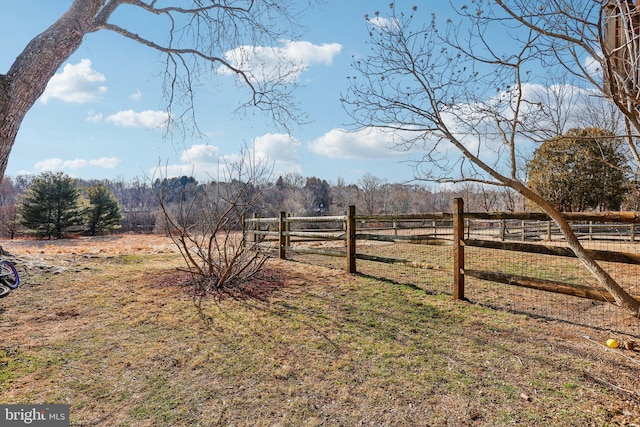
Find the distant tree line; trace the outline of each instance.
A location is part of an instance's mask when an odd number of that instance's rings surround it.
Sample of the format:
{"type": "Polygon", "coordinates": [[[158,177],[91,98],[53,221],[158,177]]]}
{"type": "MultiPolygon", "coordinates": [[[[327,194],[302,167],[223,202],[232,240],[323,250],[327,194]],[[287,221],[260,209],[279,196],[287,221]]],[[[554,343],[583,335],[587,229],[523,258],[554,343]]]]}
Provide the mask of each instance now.
{"type": "MultiPolygon", "coordinates": [[[[72,178],[64,174],[47,172],[36,176],[24,175],[4,178],[0,183],[0,236],[11,238],[25,233],[48,238],[61,238],[67,233],[80,233],[91,235],[110,232],[166,233],[165,214],[182,209],[199,194],[229,194],[229,188],[240,188],[235,182],[200,182],[193,177],[185,176],[150,180],[140,179],[85,180],[72,178]]],[[[358,212],[369,214],[450,212],[454,197],[462,197],[468,211],[523,211],[528,209],[523,197],[509,188],[491,187],[472,182],[460,183],[435,189],[424,184],[408,183],[391,183],[367,172],[356,184],[346,184],[342,177],[332,183],[317,177],[304,177],[297,173],[287,173],[274,180],[259,180],[242,185],[244,198],[252,200],[251,210],[262,217],[274,217],[283,211],[295,216],[342,215],[349,205],[355,205],[358,212]]],[[[618,147],[621,143],[600,129],[572,129],[566,135],[543,142],[527,164],[530,185],[564,211],[597,210],[639,210],[637,177],[625,168],[625,160],[618,147]]]]}
{"type": "MultiPolygon", "coordinates": [[[[0,236],[11,238],[25,233],[47,238],[61,238],[67,233],[97,234],[111,232],[165,233],[158,196],[162,194],[165,209],[175,208],[204,189],[209,193],[230,183],[198,182],[195,178],[186,176],[151,180],[138,179],[86,180],[72,178],[64,174],[47,172],[39,175],[22,175],[4,178],[0,184],[0,236]]],[[[521,210],[525,206],[514,194],[470,184],[461,185],[454,190],[435,190],[425,185],[391,183],[367,173],[357,184],[348,184],[340,177],[335,184],[317,177],[305,177],[296,173],[281,175],[273,182],[247,186],[246,197],[260,196],[254,207],[255,213],[264,217],[273,217],[284,211],[296,216],[339,215],[344,213],[349,205],[355,205],[358,211],[364,213],[409,213],[450,211],[453,197],[464,197],[470,210],[521,210]]]]}

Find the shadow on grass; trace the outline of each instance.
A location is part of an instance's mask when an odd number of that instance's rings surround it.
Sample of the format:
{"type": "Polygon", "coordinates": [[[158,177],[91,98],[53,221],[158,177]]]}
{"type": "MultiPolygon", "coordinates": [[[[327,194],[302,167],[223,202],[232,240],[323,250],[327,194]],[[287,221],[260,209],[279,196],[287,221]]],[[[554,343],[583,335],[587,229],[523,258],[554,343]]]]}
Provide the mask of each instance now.
{"type": "MultiPolygon", "coordinates": [[[[558,316],[553,316],[536,313],[530,310],[510,308],[502,305],[479,301],[465,298],[463,301],[467,303],[494,310],[500,312],[505,312],[513,314],[524,315],[530,318],[544,320],[552,322],[557,322],[574,326],[586,327],[598,331],[608,332],[613,329],[594,325],[588,322],[582,322],[559,318],[558,316]]],[[[403,287],[409,289],[425,292],[427,294],[436,296],[451,295],[447,293],[439,292],[419,286],[414,283],[408,282],[402,282],[388,278],[384,278],[373,275],[361,273],[356,273],[355,276],[378,281],[380,282],[403,287]]],[[[640,338],[640,331],[634,333],[628,330],[620,331],[634,338],[640,338]]]]}
{"type": "Polygon", "coordinates": [[[393,279],[385,278],[363,273],[355,273],[354,276],[378,281],[380,282],[403,287],[409,289],[425,292],[426,294],[433,295],[445,295],[447,294],[438,292],[418,286],[414,283],[406,282],[401,282],[393,279]]]}

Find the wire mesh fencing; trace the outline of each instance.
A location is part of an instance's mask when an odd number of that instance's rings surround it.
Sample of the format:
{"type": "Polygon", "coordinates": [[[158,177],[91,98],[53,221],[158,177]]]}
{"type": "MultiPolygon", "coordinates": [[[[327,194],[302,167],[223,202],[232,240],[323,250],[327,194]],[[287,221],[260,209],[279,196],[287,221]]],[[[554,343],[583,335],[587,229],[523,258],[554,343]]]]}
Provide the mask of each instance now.
{"type": "MultiPolygon", "coordinates": [[[[465,248],[465,269],[489,271],[509,277],[521,277],[533,281],[555,285],[565,284],[578,289],[588,288],[597,291],[607,302],[520,286],[515,286],[511,283],[504,283],[467,277],[464,295],[472,301],[492,307],[616,331],[636,336],[640,334],[639,320],[612,303],[612,297],[605,292],[598,291],[602,287],[577,257],[541,254],[522,251],[469,246],[465,248]]],[[[500,220],[491,222],[479,220],[467,220],[465,230],[468,240],[482,236],[483,239],[517,243],[521,245],[535,245],[554,248],[568,248],[565,240],[557,228],[547,220],[539,221],[500,220]],[[505,225],[511,232],[504,232],[505,225]]],[[[580,221],[570,224],[584,247],[589,250],[615,254],[623,254],[640,258],[638,242],[632,241],[629,225],[622,227],[606,223],[585,223],[580,221]],[[609,233],[617,228],[619,233],[609,233]],[[585,232],[590,226],[591,232],[585,232]]],[[[599,261],[600,265],[631,295],[640,295],[638,280],[639,265],[619,262],[599,261]]]]}
{"type": "Polygon", "coordinates": [[[417,216],[359,216],[356,220],[356,253],[358,273],[406,285],[416,286],[428,292],[438,294],[451,294],[452,248],[452,232],[450,215],[436,214],[417,216]]]}
{"type": "MultiPolygon", "coordinates": [[[[344,216],[326,217],[290,217],[283,213],[279,218],[251,219],[246,226],[249,234],[263,239],[263,246],[281,258],[340,269],[400,284],[418,287],[430,293],[456,295],[455,274],[464,275],[464,297],[472,302],[496,308],[575,323],[640,336],[639,319],[610,303],[612,298],[596,281],[568,247],[560,230],[543,214],[485,214],[463,213],[457,217],[446,213],[435,213],[416,215],[357,215],[353,212],[344,216]],[[463,268],[456,268],[456,247],[464,247],[463,268]],[[457,226],[464,232],[454,241],[454,230],[457,226]]],[[[639,273],[640,255],[635,217],[614,218],[603,214],[601,220],[573,220],[571,226],[585,248],[598,253],[600,265],[632,296],[640,295],[639,273]]]]}

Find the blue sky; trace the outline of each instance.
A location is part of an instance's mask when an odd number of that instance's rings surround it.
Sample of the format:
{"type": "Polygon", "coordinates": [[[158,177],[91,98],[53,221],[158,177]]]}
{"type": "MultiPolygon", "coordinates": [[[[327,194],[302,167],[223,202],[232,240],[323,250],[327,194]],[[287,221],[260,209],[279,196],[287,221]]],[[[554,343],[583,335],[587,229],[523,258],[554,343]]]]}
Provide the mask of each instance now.
{"type": "MultiPolygon", "coordinates": [[[[8,163],[7,175],[36,174],[46,171],[60,171],[84,179],[126,179],[166,176],[193,175],[201,181],[220,178],[226,164],[236,159],[241,147],[251,147],[256,157],[269,159],[273,164],[273,182],[280,174],[295,173],[307,177],[314,176],[336,184],[340,178],[347,183],[356,183],[368,172],[392,183],[412,181],[414,171],[408,161],[422,158],[422,152],[401,152],[390,149],[392,139],[380,131],[348,132],[350,119],[340,103],[340,95],[346,93],[353,59],[367,56],[369,24],[364,15],[374,16],[378,10],[384,18],[389,10],[389,0],[319,0],[300,20],[301,38],[295,41],[283,40],[277,48],[281,54],[303,67],[291,77],[300,86],[294,93],[295,100],[311,122],[291,127],[289,134],[257,110],[236,114],[237,107],[250,98],[247,88],[238,88],[234,76],[214,70],[200,78],[195,87],[195,111],[199,133],[184,136],[178,133],[167,139],[164,124],[168,116],[163,90],[164,59],[158,52],[111,32],[102,31],[87,35],[83,44],[60,68],[23,122],[8,163]]],[[[6,73],[14,60],[30,40],[49,26],[66,11],[72,0],[22,0],[18,2],[3,2],[0,29],[0,73],[6,73]]],[[[562,98],[563,116],[568,118],[565,127],[590,125],[583,112],[593,93],[568,82],[550,81],[551,72],[535,64],[522,94],[534,105],[562,98]]],[[[130,31],[164,41],[165,34],[157,18],[129,7],[118,10],[113,17],[130,31]]],[[[440,23],[457,16],[449,1],[429,1],[418,3],[418,16],[428,23],[434,13],[440,23]]],[[[473,152],[484,138],[482,156],[489,163],[497,162],[494,131],[476,139],[472,131],[465,140],[473,152]]],[[[489,37],[500,40],[495,46],[509,51],[511,34],[491,32],[489,37]]],[[[519,152],[524,162],[535,146],[519,140],[519,152]]],[[[261,63],[269,65],[272,51],[257,45],[261,63]]],[[[417,1],[395,1],[396,10],[409,12],[417,1]]],[[[600,73],[590,57],[584,56],[582,65],[596,76],[600,73]]],[[[508,99],[514,95],[508,90],[490,96],[496,99],[508,99]]],[[[232,63],[234,45],[221,54],[232,63]]],[[[448,161],[452,148],[438,148],[448,161]]],[[[182,111],[177,105],[173,116],[182,111]]],[[[161,0],[165,5],[174,0],[161,0]]],[[[465,134],[464,125],[458,132],[465,134]]]]}
{"type": "MultiPolygon", "coordinates": [[[[258,155],[267,155],[274,163],[275,175],[292,172],[308,177],[315,176],[333,183],[342,178],[348,183],[355,183],[368,172],[394,183],[412,179],[412,168],[403,162],[405,154],[386,149],[384,138],[380,135],[344,133],[349,121],[339,101],[340,94],[345,92],[352,58],[366,53],[367,25],[363,15],[388,10],[389,1],[356,0],[350,1],[329,0],[307,12],[302,23],[307,29],[298,43],[283,43],[281,47],[298,60],[303,57],[307,68],[295,77],[302,86],[295,92],[296,100],[311,120],[309,124],[293,127],[289,135],[258,112],[238,116],[234,111],[247,92],[237,88],[231,76],[220,74],[200,81],[197,94],[197,115],[201,137],[178,137],[168,140],[160,124],[166,117],[162,95],[162,59],[157,52],[107,31],[88,35],[80,49],[64,64],[49,84],[46,92],[25,117],[9,161],[7,175],[34,174],[49,170],[60,171],[85,179],[151,177],[159,164],[166,175],[193,174],[200,179],[216,175],[217,166],[238,154],[242,145],[252,146],[258,155]]],[[[0,44],[4,47],[0,56],[0,73],[5,73],[27,42],[55,21],[70,4],[70,0],[22,0],[18,2],[3,2],[0,30],[0,44]]],[[[427,18],[432,11],[441,16],[451,13],[447,2],[430,2],[421,13],[427,18]]],[[[120,19],[132,19],[136,32],[154,31],[153,22],[124,15],[120,19]]],[[[399,8],[410,8],[414,3],[397,2],[399,8]]]]}

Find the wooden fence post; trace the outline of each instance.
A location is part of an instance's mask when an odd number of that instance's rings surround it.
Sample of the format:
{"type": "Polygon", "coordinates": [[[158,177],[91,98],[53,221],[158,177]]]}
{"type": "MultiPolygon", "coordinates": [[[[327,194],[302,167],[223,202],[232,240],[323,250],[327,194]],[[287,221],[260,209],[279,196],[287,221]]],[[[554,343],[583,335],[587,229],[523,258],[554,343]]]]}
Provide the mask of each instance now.
{"type": "Polygon", "coordinates": [[[453,237],[454,249],[453,253],[454,259],[454,282],[453,297],[457,300],[465,300],[464,291],[465,284],[464,271],[464,246],[463,242],[464,236],[464,219],[463,221],[464,203],[462,198],[454,198],[453,217],[453,237]]]}
{"type": "MultiPolygon", "coordinates": [[[[256,233],[256,231],[260,231],[260,225],[257,221],[253,223],[253,233],[252,239],[253,243],[259,242],[258,241],[258,233],[256,233]]],[[[254,220],[259,218],[259,217],[258,213],[253,213],[253,218],[254,220]]]]}
{"type": "Polygon", "coordinates": [[[352,205],[347,207],[346,226],[346,238],[347,260],[347,269],[348,273],[352,274],[356,274],[356,231],[355,210],[355,206],[352,205]]]}
{"type": "Polygon", "coordinates": [[[279,225],[278,229],[279,237],[278,242],[279,240],[279,259],[285,259],[286,257],[285,249],[286,243],[286,238],[285,234],[286,228],[286,224],[285,220],[286,216],[286,212],[282,211],[279,216],[279,225]]]}
{"type": "MultiPolygon", "coordinates": [[[[285,237],[285,244],[287,247],[291,245],[291,237],[288,233],[285,237]]],[[[287,233],[291,231],[291,222],[287,220],[285,228],[287,232],[287,233]]],[[[291,213],[287,213],[287,218],[291,217],[291,213]]]]}
{"type": "Polygon", "coordinates": [[[246,215],[242,213],[241,218],[241,230],[242,236],[241,243],[242,241],[242,246],[245,247],[247,246],[247,240],[246,221],[246,215]]]}

